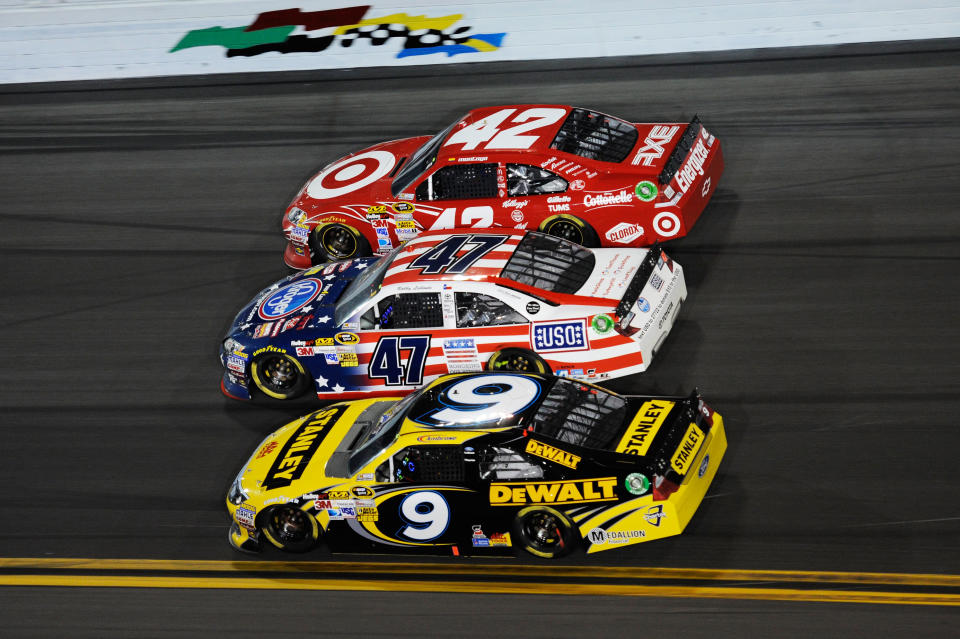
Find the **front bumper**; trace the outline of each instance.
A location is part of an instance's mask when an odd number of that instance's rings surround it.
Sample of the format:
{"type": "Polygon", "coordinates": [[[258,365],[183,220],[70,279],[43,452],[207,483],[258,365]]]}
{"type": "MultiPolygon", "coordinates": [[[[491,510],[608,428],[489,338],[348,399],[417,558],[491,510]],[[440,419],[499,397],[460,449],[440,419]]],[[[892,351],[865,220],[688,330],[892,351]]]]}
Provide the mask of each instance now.
{"type": "Polygon", "coordinates": [[[262,546],[257,533],[253,533],[242,527],[235,521],[231,524],[228,535],[229,542],[234,548],[243,552],[252,553],[258,553],[262,551],[262,546]]]}
{"type": "Polygon", "coordinates": [[[222,393],[228,397],[239,400],[250,400],[252,397],[249,386],[250,381],[244,366],[244,372],[233,371],[227,368],[227,361],[230,354],[224,350],[221,344],[219,356],[221,363],[225,368],[221,381],[220,388],[222,393]]]}
{"type": "Polygon", "coordinates": [[[309,248],[303,246],[303,245],[288,241],[284,253],[283,258],[286,265],[293,269],[302,270],[312,267],[312,261],[309,248]]]}

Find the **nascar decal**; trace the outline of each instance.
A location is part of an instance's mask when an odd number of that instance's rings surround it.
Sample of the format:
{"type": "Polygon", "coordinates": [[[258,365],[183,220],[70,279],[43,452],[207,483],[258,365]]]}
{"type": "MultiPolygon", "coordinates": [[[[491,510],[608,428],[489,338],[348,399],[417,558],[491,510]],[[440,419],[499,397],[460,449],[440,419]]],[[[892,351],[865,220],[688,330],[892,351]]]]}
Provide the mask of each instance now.
{"type": "Polygon", "coordinates": [[[265,491],[288,486],[301,477],[307,465],[327,432],[347,407],[339,406],[316,412],[304,421],[294,432],[281,449],[269,470],[261,486],[265,491]]]}
{"type": "Polygon", "coordinates": [[[188,31],[169,53],[193,47],[220,46],[226,49],[226,57],[251,57],[266,53],[318,53],[326,50],[339,40],[341,48],[348,48],[358,41],[365,41],[368,46],[380,47],[388,43],[400,43],[401,49],[395,58],[443,53],[450,57],[461,54],[497,51],[501,46],[506,33],[469,33],[471,26],[454,26],[464,15],[458,14],[434,17],[397,13],[375,17],[366,17],[370,5],[361,5],[328,10],[305,12],[298,8],[275,10],[259,14],[250,25],[227,28],[218,26],[188,31]]]}
{"type": "Polygon", "coordinates": [[[617,501],[616,489],[618,480],[614,477],[605,478],[548,482],[517,482],[491,483],[489,496],[491,506],[518,506],[532,504],[563,504],[617,501]]]}
{"type": "Polygon", "coordinates": [[[585,319],[563,321],[541,322],[531,324],[531,340],[535,350],[540,352],[586,350],[590,347],[587,340],[586,323],[585,319]]]}
{"type": "Polygon", "coordinates": [[[538,441],[532,439],[528,441],[525,449],[527,453],[534,455],[573,469],[576,469],[581,459],[581,457],[538,441]]]}
{"type": "Polygon", "coordinates": [[[671,459],[671,466],[678,474],[683,475],[686,473],[690,466],[704,440],[704,433],[695,423],[691,423],[688,428],[680,445],[671,459]]]}
{"type": "Polygon", "coordinates": [[[668,401],[655,400],[646,402],[641,406],[616,448],[616,452],[641,456],[647,454],[650,445],[667,416],[674,406],[674,402],[668,401]]]}
{"type": "Polygon", "coordinates": [[[268,321],[279,319],[292,314],[302,309],[307,310],[307,305],[321,292],[324,283],[314,278],[306,278],[277,289],[262,302],[258,310],[258,314],[261,319],[268,321]]]}

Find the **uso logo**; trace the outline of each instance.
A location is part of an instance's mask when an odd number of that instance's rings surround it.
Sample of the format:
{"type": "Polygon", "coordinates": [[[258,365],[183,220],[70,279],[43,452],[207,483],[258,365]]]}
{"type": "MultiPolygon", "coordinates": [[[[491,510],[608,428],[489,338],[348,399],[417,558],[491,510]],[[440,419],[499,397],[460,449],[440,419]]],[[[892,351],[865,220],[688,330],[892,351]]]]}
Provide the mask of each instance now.
{"type": "Polygon", "coordinates": [[[287,316],[301,309],[316,297],[322,286],[321,282],[311,277],[280,288],[268,297],[261,305],[258,311],[260,318],[270,321],[287,316]]]}
{"type": "Polygon", "coordinates": [[[584,350],[588,348],[586,333],[586,320],[580,320],[532,324],[532,341],[536,351],[584,350]]]}

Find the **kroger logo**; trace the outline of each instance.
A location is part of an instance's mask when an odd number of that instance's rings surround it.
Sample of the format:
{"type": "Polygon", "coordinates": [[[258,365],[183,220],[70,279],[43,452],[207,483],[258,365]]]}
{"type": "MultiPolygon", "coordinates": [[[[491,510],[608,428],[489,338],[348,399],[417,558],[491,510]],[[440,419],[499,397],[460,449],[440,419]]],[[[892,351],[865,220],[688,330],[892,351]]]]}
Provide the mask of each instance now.
{"type": "Polygon", "coordinates": [[[532,334],[535,350],[540,351],[578,350],[587,349],[588,345],[586,339],[586,320],[581,320],[534,324],[532,328],[532,334]]]}
{"type": "Polygon", "coordinates": [[[258,311],[259,316],[265,320],[273,320],[281,318],[297,311],[305,306],[316,297],[322,286],[321,282],[311,277],[282,287],[269,296],[261,305],[258,311]]]}

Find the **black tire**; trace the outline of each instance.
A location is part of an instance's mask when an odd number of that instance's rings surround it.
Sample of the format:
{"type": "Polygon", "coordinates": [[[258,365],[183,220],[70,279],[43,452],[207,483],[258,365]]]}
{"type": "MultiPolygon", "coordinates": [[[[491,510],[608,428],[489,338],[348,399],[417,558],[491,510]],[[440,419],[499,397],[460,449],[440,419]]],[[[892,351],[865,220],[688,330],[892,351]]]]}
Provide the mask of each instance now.
{"type": "Polygon", "coordinates": [[[257,356],[251,362],[251,376],[255,385],[259,391],[268,397],[280,400],[286,400],[295,398],[303,394],[309,386],[310,378],[305,367],[295,358],[288,354],[274,351],[269,351],[257,356]]]}
{"type": "Polygon", "coordinates": [[[494,352],[488,361],[487,371],[513,371],[525,373],[533,373],[550,374],[550,367],[541,357],[528,350],[517,348],[508,348],[494,352]]]}
{"type": "Polygon", "coordinates": [[[313,262],[318,264],[330,261],[344,260],[356,257],[368,256],[372,254],[369,243],[365,237],[353,226],[339,223],[324,223],[315,227],[310,235],[310,242],[314,257],[313,262]]]}
{"type": "Polygon", "coordinates": [[[276,547],[287,552],[305,552],[315,547],[320,539],[320,527],[316,519],[307,512],[289,504],[269,508],[258,517],[258,524],[265,537],[276,547]]]}
{"type": "Polygon", "coordinates": [[[572,551],[577,544],[578,537],[574,523],[562,513],[552,508],[544,506],[531,506],[521,510],[515,518],[512,526],[515,545],[536,556],[546,558],[562,557],[572,551]]]}
{"type": "Polygon", "coordinates": [[[559,237],[586,247],[598,247],[600,243],[596,232],[591,226],[581,219],[572,215],[560,214],[546,219],[539,227],[540,232],[559,237]]]}

